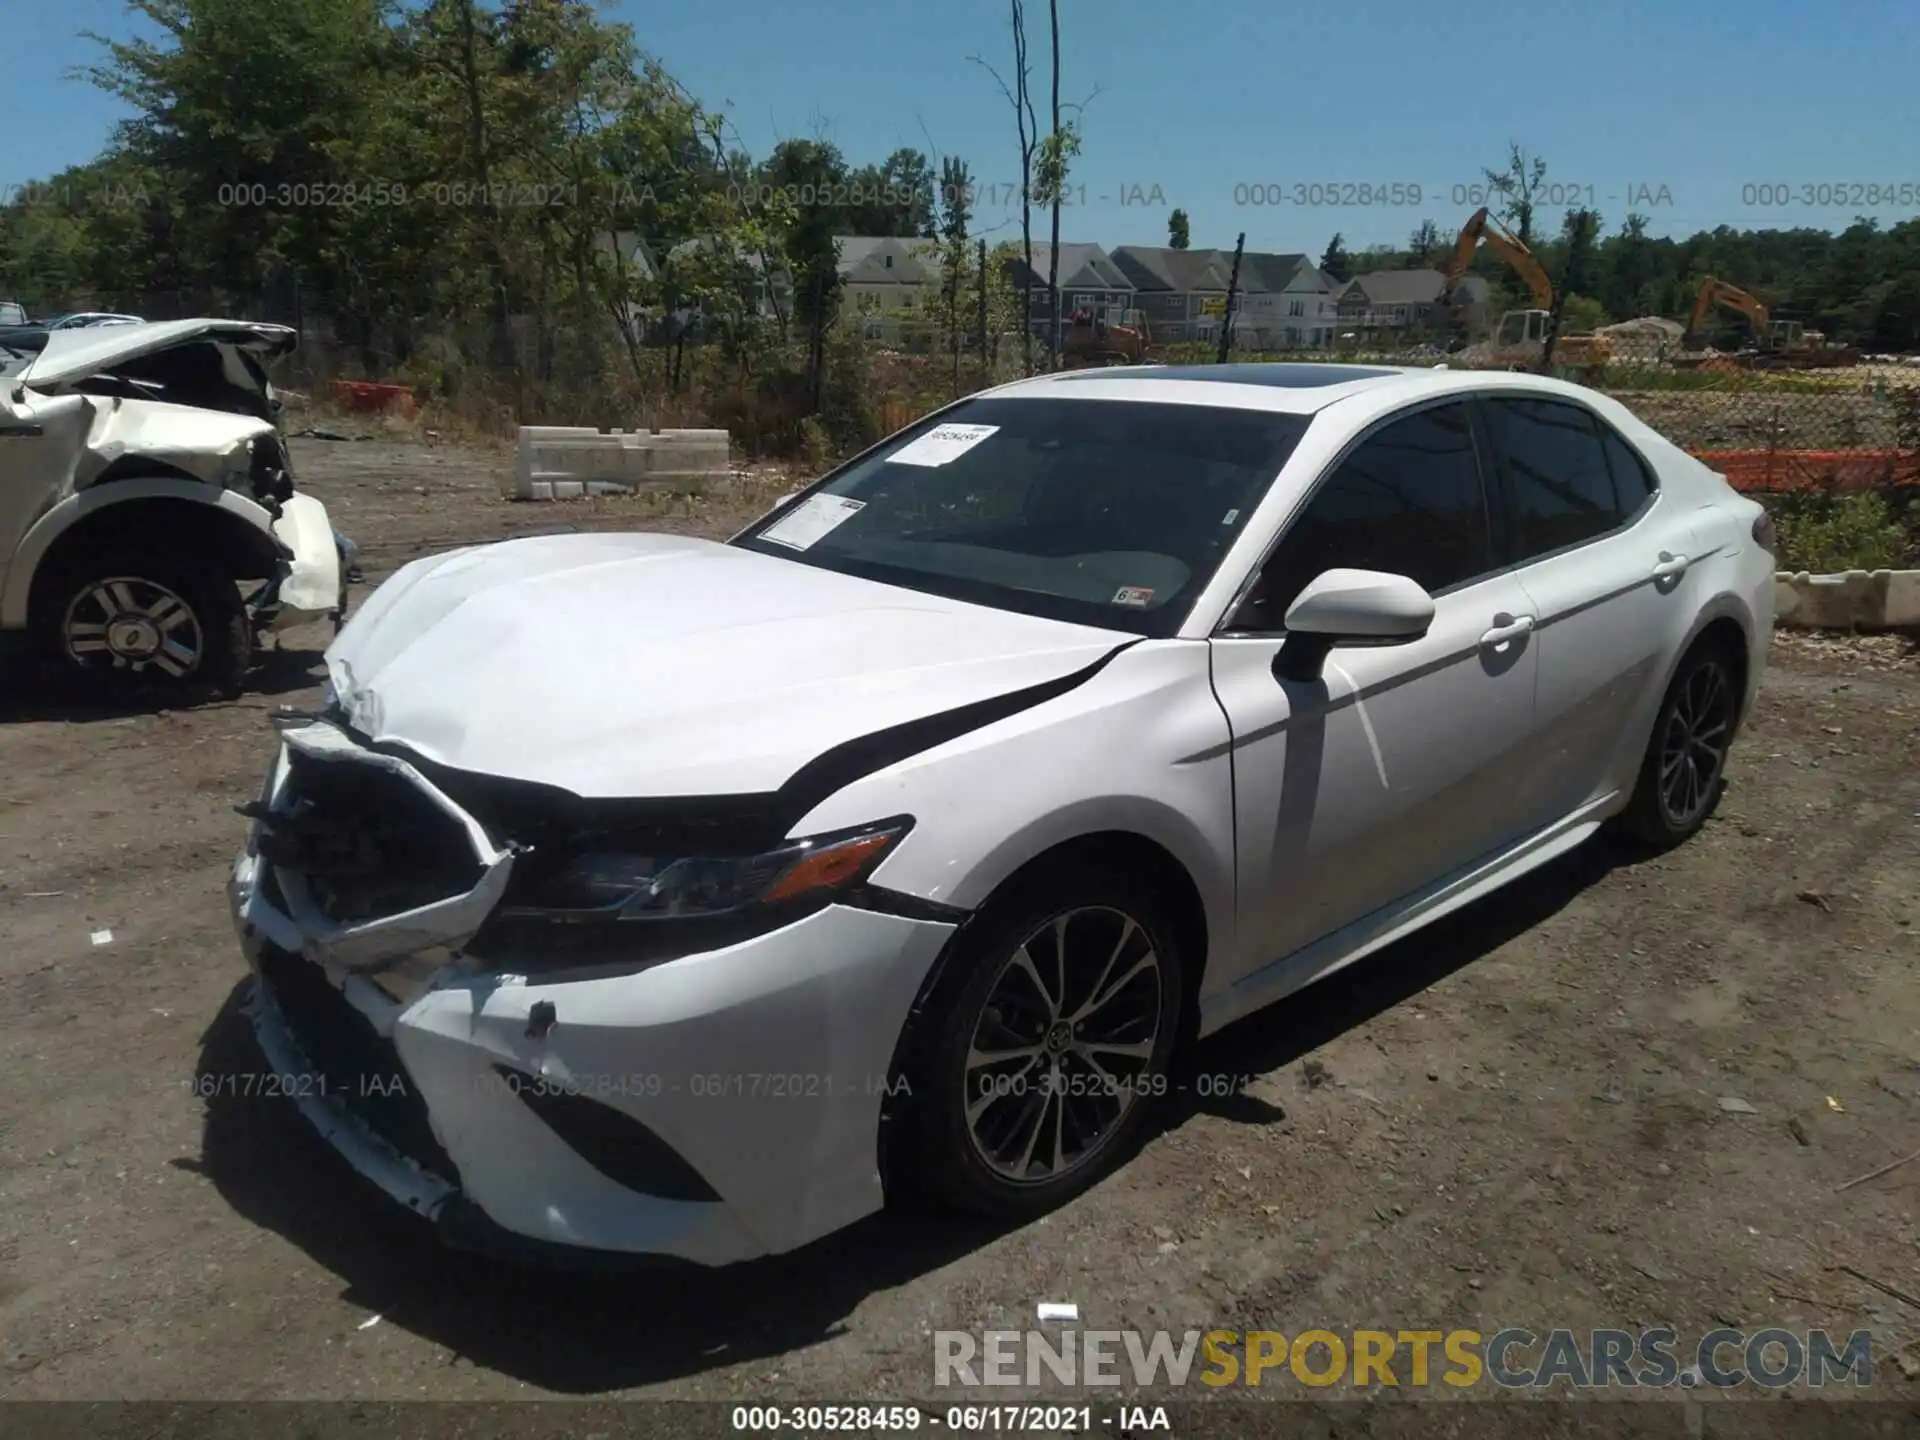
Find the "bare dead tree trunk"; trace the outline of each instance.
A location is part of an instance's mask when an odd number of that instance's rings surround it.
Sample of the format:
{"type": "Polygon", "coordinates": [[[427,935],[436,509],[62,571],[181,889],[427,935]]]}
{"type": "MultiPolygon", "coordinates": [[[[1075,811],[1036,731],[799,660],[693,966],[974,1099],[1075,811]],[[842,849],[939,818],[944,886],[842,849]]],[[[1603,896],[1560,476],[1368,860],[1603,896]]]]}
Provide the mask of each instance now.
{"type": "Polygon", "coordinates": [[[982,371],[981,388],[991,385],[991,365],[988,346],[988,310],[987,247],[984,238],[977,241],[978,251],[978,341],[982,371]]]}
{"type": "Polygon", "coordinates": [[[1012,0],[1017,92],[1015,104],[1021,155],[1021,204],[1025,273],[1022,280],[1022,321],[1024,372],[1030,376],[1034,370],[1031,315],[1031,292],[1034,275],[1031,224],[1032,158],[1037,139],[1037,127],[1031,104],[1029,79],[1030,75],[1024,18],[1024,0],[1012,0]]]}
{"type": "Polygon", "coordinates": [[[511,364],[514,353],[511,334],[512,301],[510,297],[505,249],[500,240],[497,214],[492,203],[488,141],[477,54],[478,42],[474,0],[462,0],[460,7],[462,85],[467,113],[470,170],[479,192],[478,204],[483,230],[483,244],[491,272],[495,320],[495,360],[511,364]]]}
{"type": "Polygon", "coordinates": [[[1015,68],[1011,87],[993,66],[978,56],[969,57],[991,75],[1015,111],[1019,143],[1021,230],[1024,271],[1021,277],[1020,322],[1025,375],[1034,374],[1032,311],[1032,291],[1035,279],[1032,231],[1034,156],[1039,143],[1038,123],[1031,99],[1029,50],[1026,37],[1024,0],[1009,0],[1015,68]]]}
{"type": "Polygon", "coordinates": [[[1051,32],[1051,134],[1056,153],[1053,158],[1055,170],[1051,178],[1051,234],[1049,274],[1049,291],[1051,308],[1050,369],[1057,369],[1060,362],[1062,342],[1061,298],[1058,286],[1061,205],[1065,179],[1065,156],[1061,136],[1060,111],[1060,52],[1058,0],[1049,0],[1051,32]]]}
{"type": "Polygon", "coordinates": [[[616,220],[616,227],[608,232],[614,258],[615,288],[610,308],[625,349],[631,370],[636,382],[643,382],[644,376],[629,298],[626,259],[620,247],[616,220]]]}

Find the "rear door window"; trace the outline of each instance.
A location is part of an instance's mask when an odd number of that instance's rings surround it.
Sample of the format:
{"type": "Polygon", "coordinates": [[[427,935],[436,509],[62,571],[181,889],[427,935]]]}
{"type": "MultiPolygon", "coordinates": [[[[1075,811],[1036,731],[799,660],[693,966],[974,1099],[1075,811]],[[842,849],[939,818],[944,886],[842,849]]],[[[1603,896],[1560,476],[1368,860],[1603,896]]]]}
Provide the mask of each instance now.
{"type": "Polygon", "coordinates": [[[1639,503],[1636,499],[1623,510],[1598,423],[1585,408],[1557,401],[1511,396],[1488,396],[1481,402],[1509,504],[1514,557],[1519,563],[1577,545],[1619,528],[1639,503]]]}

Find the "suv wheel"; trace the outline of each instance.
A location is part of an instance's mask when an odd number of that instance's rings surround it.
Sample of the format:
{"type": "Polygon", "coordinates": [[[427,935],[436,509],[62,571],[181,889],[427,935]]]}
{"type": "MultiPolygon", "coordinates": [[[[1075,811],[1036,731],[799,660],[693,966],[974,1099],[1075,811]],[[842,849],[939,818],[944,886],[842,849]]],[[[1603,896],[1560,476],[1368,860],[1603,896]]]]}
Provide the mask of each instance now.
{"type": "Polygon", "coordinates": [[[126,699],[229,697],[238,693],[251,658],[252,636],[236,583],[215,568],[168,557],[115,550],[76,558],[39,582],[33,613],[40,650],[66,677],[92,689],[126,699]]]}

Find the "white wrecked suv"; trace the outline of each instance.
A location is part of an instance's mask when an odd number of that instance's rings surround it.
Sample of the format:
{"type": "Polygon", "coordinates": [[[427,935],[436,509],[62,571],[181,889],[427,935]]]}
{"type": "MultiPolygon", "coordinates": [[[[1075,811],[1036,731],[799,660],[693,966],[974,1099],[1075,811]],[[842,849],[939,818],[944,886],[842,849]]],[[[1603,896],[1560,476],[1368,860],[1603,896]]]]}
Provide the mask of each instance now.
{"type": "Polygon", "coordinates": [[[321,502],[297,491],[278,424],[281,406],[265,367],[292,348],[298,335],[288,327],[210,318],[57,330],[39,351],[0,349],[0,639],[21,643],[62,678],[122,699],[182,699],[238,692],[260,633],[344,613],[353,547],[333,531],[321,502]]]}

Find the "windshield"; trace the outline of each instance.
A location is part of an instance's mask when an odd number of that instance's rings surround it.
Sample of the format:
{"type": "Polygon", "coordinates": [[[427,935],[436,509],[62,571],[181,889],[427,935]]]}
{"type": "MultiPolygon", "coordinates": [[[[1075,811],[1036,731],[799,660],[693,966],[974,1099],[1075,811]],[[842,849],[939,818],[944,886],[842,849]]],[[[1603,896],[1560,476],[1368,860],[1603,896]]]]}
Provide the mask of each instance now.
{"type": "Polygon", "coordinates": [[[731,542],[770,555],[975,603],[1150,636],[1172,635],[1309,424],[1310,416],[1192,405],[1083,399],[981,398],[955,406],[858,459],[731,542]]]}

